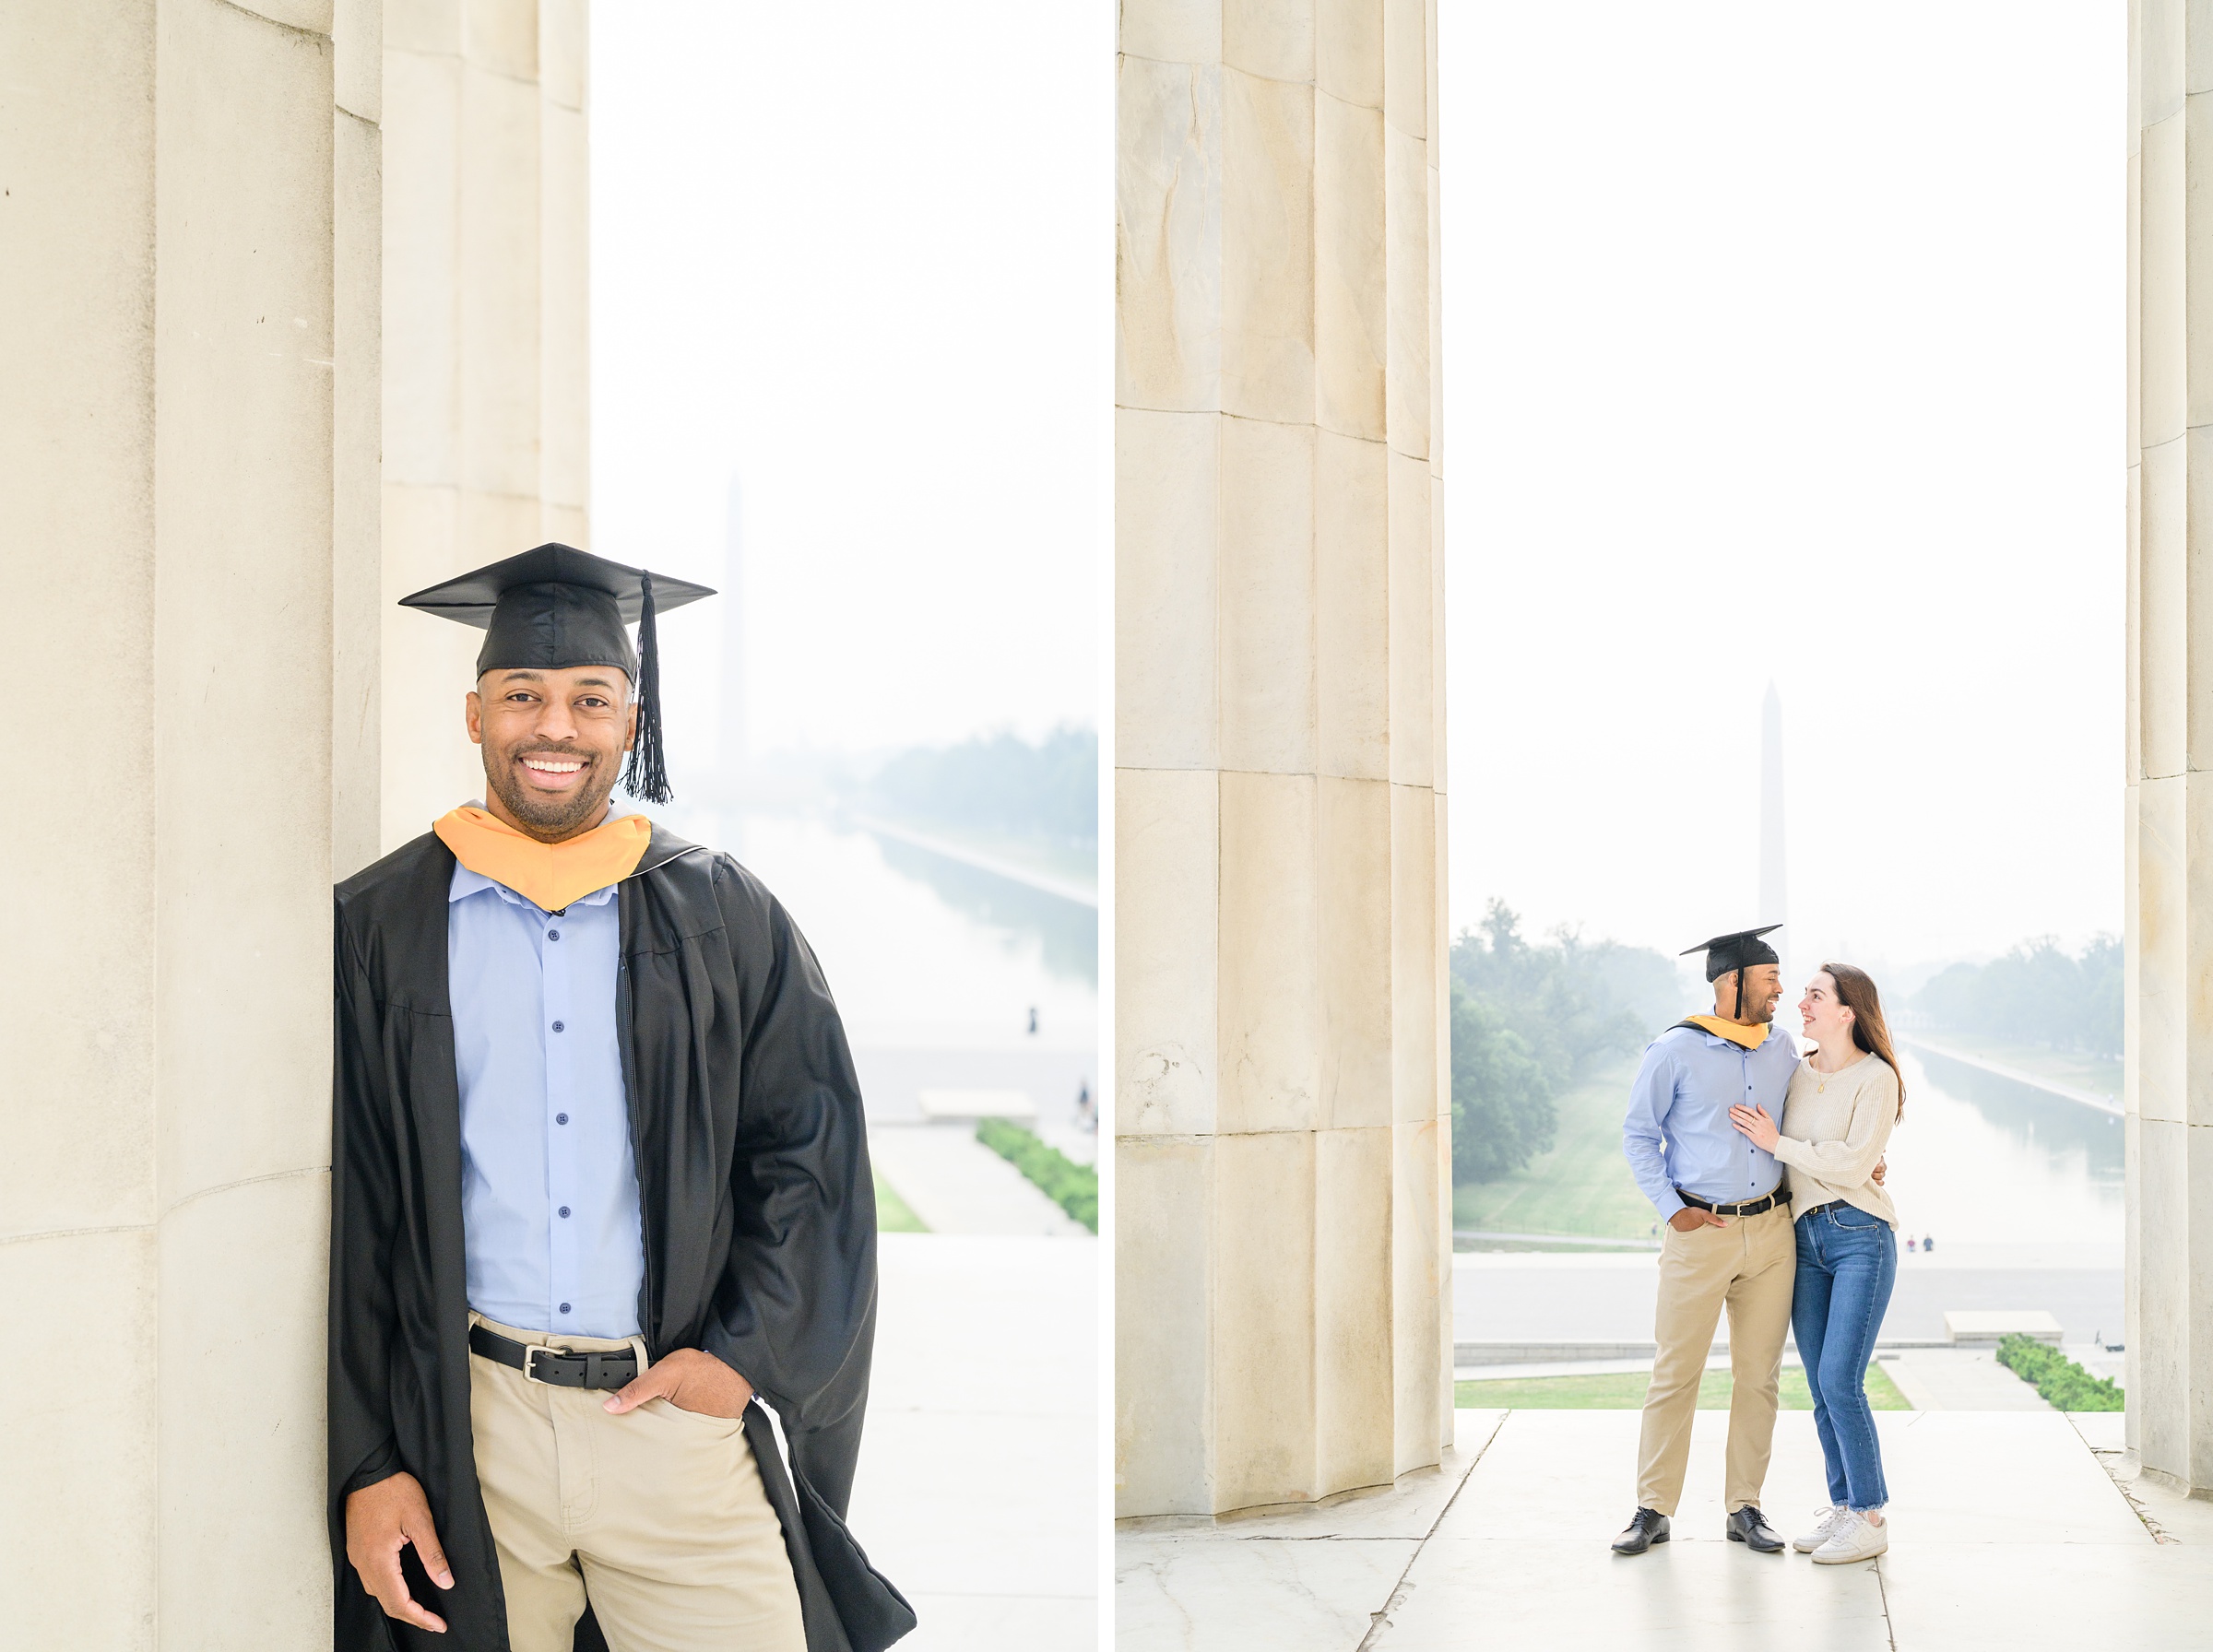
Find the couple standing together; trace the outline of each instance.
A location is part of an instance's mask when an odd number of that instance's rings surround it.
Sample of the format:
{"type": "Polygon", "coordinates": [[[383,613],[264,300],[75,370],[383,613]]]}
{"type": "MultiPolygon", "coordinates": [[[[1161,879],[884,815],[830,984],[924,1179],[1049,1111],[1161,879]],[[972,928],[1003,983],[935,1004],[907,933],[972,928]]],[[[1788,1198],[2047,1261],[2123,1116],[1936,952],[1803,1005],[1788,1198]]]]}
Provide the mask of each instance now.
{"type": "Polygon", "coordinates": [[[1770,1454],[1785,1331],[1794,1328],[1826,1462],[1829,1507],[1793,1546],[1822,1564],[1864,1561],[1888,1550],[1887,1490],[1864,1375],[1893,1287],[1897,1263],[1896,1214],[1882,1186],[1884,1148],[1902,1111],[1902,1091],[1874,982],[1861,970],[1832,962],[1815,973],[1798,1006],[1811,1055],[1770,1024],[1781,992],[1779,956],[1761,938],[1779,925],[1704,942],[1715,1009],[1669,1028],[1647,1047],[1624,1126],[1625,1150],[1639,1186],[1665,1221],[1656,1315],[1656,1357],[1640,1430],[1637,1511],[1612,1548],[1631,1556],[1668,1540],[1684,1479],[1699,1387],[1721,1311],[1727,1307],[1733,1381],[1726,1458],[1727,1538],[1766,1553],[1784,1548],[1758,1508],[1770,1454]]]}

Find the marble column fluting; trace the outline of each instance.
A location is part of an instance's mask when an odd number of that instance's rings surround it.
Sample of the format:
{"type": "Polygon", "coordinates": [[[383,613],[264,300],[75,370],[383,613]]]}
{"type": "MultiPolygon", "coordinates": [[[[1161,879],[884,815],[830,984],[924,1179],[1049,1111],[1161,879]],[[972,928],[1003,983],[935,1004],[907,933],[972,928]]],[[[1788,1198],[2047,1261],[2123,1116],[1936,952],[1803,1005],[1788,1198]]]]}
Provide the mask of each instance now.
{"type": "Polygon", "coordinates": [[[588,548],[588,177],[586,123],[587,9],[584,0],[448,0],[388,8],[383,38],[385,167],[383,280],[382,680],[378,704],[384,851],[422,833],[437,815],[482,791],[482,767],[464,731],[462,709],[481,634],[392,607],[408,592],[551,538],[588,548]]]}
{"type": "Polygon", "coordinates": [[[1443,1033],[1443,773],[1435,343],[1434,15],[1420,1],[1261,0],[1208,6],[1130,0],[1121,10],[1118,135],[1117,820],[1118,1504],[1123,1514],[1202,1513],[1323,1496],[1436,1461],[1450,1433],[1449,1152],[1443,1033]]]}
{"type": "Polygon", "coordinates": [[[2213,1490],[2213,1006],[2204,985],[2213,975],[2213,795],[2204,775],[2213,768],[2213,596],[2201,574],[2213,535],[2213,6],[2198,0],[2137,0],[2130,14],[2127,489],[2126,947],[2127,1439],[2146,1472],[2177,1485],[2213,1490]]]}
{"type": "Polygon", "coordinates": [[[333,879],[343,879],[377,858],[381,851],[382,724],[383,254],[383,15],[385,0],[336,0],[334,14],[332,494],[333,498],[331,846],[333,879]]]}
{"type": "Polygon", "coordinates": [[[334,708],[374,653],[360,593],[373,577],[374,416],[362,417],[373,360],[376,111],[360,66],[368,8],[278,0],[166,0],[160,6],[34,0],[0,9],[0,59],[9,65],[2,237],[25,254],[0,261],[0,467],[11,479],[5,648],[25,682],[27,750],[43,784],[0,824],[0,855],[18,904],[0,962],[0,1288],[13,1341],[41,1362],[0,1417],[0,1590],[11,1643],[129,1649],[233,1638],[312,1646],[328,1636],[330,1573],[323,1530],[323,1363],[327,1161],[329,893],[336,845],[372,841],[375,791],[337,772],[354,748],[334,708]]]}

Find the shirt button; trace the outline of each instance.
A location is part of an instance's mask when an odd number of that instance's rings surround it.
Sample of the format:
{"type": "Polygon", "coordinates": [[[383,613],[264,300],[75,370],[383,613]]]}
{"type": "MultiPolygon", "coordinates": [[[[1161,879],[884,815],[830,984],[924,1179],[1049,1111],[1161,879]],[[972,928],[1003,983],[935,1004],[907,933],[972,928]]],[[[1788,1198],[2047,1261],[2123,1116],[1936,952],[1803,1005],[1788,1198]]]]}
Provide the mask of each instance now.
{"type": "Polygon", "coordinates": [[[572,1307],[571,1304],[565,1302],[559,1304],[559,1312],[564,1316],[572,1312],[572,1307]]]}
{"type": "Polygon", "coordinates": [[[570,1217],[571,1211],[569,1207],[564,1206],[559,1208],[558,1215],[564,1219],[570,1217]]]}
{"type": "Polygon", "coordinates": [[[552,929],[548,932],[548,939],[551,941],[558,941],[561,938],[561,932],[557,929],[552,929]]]}
{"type": "Polygon", "coordinates": [[[569,1115],[563,1112],[556,1115],[556,1121],[557,1125],[565,1126],[569,1121],[569,1115]]]}
{"type": "Polygon", "coordinates": [[[557,1033],[564,1031],[564,1023],[560,1021],[556,1021],[551,1023],[551,1030],[557,1033]]]}

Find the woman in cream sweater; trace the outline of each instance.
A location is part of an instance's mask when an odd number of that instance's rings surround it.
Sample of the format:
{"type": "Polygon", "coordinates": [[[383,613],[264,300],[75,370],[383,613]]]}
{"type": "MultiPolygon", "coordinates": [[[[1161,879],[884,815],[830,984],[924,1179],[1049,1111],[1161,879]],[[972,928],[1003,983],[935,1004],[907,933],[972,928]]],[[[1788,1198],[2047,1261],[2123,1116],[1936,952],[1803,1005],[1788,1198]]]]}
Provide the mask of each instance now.
{"type": "Polygon", "coordinates": [[[1814,1403],[1817,1428],[1826,1459],[1830,1504],[1815,1530],[1793,1545],[1822,1564],[1847,1564],[1888,1550],[1887,1493],[1874,1420],[1864,1391],[1864,1376],[1893,1287],[1897,1265],[1896,1210],[1873,1174],[1902,1110],[1903,1092],[1875,985],[1864,971],[1832,962],[1815,975],[1799,1005],[1805,1035],[1818,1046],[1793,1075],[1780,1124],[1762,1110],[1733,1107],[1732,1122],[1743,1134],[1788,1167],[1798,1256],[1791,1319],[1814,1403]]]}

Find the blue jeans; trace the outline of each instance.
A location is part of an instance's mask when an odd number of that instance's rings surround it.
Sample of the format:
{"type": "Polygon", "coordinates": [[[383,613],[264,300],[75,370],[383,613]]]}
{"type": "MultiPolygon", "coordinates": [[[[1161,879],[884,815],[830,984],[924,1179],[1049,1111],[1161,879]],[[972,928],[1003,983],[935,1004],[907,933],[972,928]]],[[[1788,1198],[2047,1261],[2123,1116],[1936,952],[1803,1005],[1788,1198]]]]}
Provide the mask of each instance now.
{"type": "Polygon", "coordinates": [[[1801,1218],[1795,1224],[1797,1261],[1792,1313],[1793,1330],[1813,1399],[1816,1423],[1825,1457],[1830,1503],[1862,1512],[1883,1508],[1888,1497],[1874,1420],[1864,1391],[1864,1378],[1894,1284],[1897,1253],[1894,1232],[1878,1218],[1847,1204],[1801,1218]]]}

